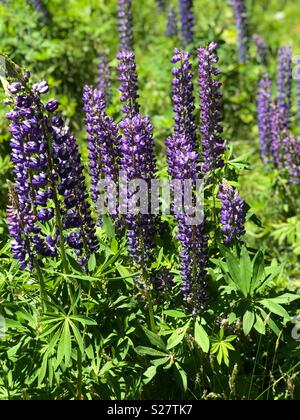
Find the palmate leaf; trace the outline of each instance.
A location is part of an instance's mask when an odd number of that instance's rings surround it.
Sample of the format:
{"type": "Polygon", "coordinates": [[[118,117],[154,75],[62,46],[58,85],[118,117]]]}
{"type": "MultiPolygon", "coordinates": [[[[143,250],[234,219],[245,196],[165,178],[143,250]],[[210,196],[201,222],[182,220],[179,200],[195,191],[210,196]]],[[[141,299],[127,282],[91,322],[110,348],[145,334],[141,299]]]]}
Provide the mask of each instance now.
{"type": "Polygon", "coordinates": [[[144,329],[145,333],[147,336],[151,344],[160,349],[164,351],[168,350],[167,349],[167,347],[162,338],[153,332],[147,329],[144,329]]]}
{"type": "Polygon", "coordinates": [[[243,330],[245,335],[247,336],[251,331],[253,327],[255,320],[255,315],[254,313],[250,311],[246,311],[246,312],[243,317],[243,330]]]}
{"type": "Polygon", "coordinates": [[[195,340],[196,342],[203,351],[204,353],[208,353],[209,351],[210,345],[210,341],[208,335],[202,326],[196,320],[195,325],[194,334],[195,340]]]}
{"type": "Polygon", "coordinates": [[[64,358],[66,366],[68,367],[70,362],[72,349],[71,335],[70,332],[69,320],[67,319],[64,323],[62,329],[60,338],[57,350],[57,363],[60,365],[64,358]]]}

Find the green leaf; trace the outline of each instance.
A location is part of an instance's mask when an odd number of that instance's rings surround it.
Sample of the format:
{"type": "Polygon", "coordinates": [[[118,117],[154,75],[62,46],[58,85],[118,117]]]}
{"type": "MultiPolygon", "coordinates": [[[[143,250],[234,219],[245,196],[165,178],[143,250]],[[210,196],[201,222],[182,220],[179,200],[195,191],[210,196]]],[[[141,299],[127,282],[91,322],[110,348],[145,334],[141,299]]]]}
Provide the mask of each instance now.
{"type": "Polygon", "coordinates": [[[144,375],[146,378],[147,379],[143,381],[147,384],[156,376],[157,370],[156,366],[151,366],[145,371],[144,375]]]}
{"type": "Polygon", "coordinates": [[[166,351],[167,347],[162,338],[153,332],[147,329],[144,330],[151,344],[160,349],[164,351],[166,351]]]}
{"type": "Polygon", "coordinates": [[[57,357],[58,364],[60,364],[61,363],[63,359],[65,359],[65,363],[68,367],[70,362],[71,356],[72,347],[71,338],[69,326],[69,322],[70,321],[66,320],[62,329],[62,331],[60,339],[58,346],[57,357]]]}
{"type": "Polygon", "coordinates": [[[107,236],[107,237],[111,239],[115,237],[115,229],[112,220],[109,216],[105,215],[103,215],[102,218],[102,225],[105,232],[107,236]]]}
{"type": "Polygon", "coordinates": [[[264,276],[264,254],[260,251],[258,251],[253,261],[253,275],[252,280],[251,287],[250,291],[252,296],[254,294],[256,289],[261,282],[264,276]]]}
{"type": "Polygon", "coordinates": [[[300,295],[298,295],[290,293],[286,293],[284,294],[279,296],[275,298],[270,298],[267,300],[272,301],[278,304],[288,304],[296,300],[300,299],[300,295]]]}
{"type": "Polygon", "coordinates": [[[202,326],[196,321],[195,324],[194,334],[195,340],[196,342],[203,351],[204,353],[208,353],[209,351],[210,345],[210,341],[208,335],[202,326]]]}
{"type": "Polygon", "coordinates": [[[270,299],[264,299],[260,301],[261,304],[268,309],[273,313],[283,318],[288,320],[291,318],[287,311],[279,304],[270,299]]]}
{"type": "Polygon", "coordinates": [[[135,348],[136,353],[137,353],[142,356],[149,355],[149,356],[166,357],[166,353],[164,353],[155,349],[148,347],[143,346],[139,346],[135,348]]]}
{"type": "Polygon", "coordinates": [[[240,270],[240,277],[241,279],[240,286],[243,294],[247,297],[250,292],[251,286],[251,282],[253,269],[251,260],[248,252],[245,246],[243,246],[241,251],[240,270]]]}
{"type": "Polygon", "coordinates": [[[89,272],[93,272],[95,270],[97,263],[95,254],[92,254],[89,259],[88,262],[88,268],[89,272]]]}
{"type": "Polygon", "coordinates": [[[249,334],[253,327],[255,319],[255,315],[253,312],[247,311],[246,312],[243,317],[243,328],[244,334],[247,336],[249,334]]]}
{"type": "Polygon", "coordinates": [[[96,321],[86,317],[78,315],[73,315],[69,318],[71,319],[79,322],[83,325],[93,326],[97,326],[98,325],[96,321]]]}
{"type": "Polygon", "coordinates": [[[257,314],[256,315],[256,321],[254,325],[255,330],[260,334],[265,335],[266,331],[265,324],[261,317],[257,314]]]}
{"type": "Polygon", "coordinates": [[[176,318],[186,318],[187,316],[184,312],[176,310],[166,310],[162,312],[164,313],[164,314],[171,317],[176,318]]]}
{"type": "Polygon", "coordinates": [[[186,392],[188,387],[187,375],[186,373],[179,364],[179,363],[176,362],[175,364],[176,370],[181,381],[181,386],[184,392],[186,392]]]}

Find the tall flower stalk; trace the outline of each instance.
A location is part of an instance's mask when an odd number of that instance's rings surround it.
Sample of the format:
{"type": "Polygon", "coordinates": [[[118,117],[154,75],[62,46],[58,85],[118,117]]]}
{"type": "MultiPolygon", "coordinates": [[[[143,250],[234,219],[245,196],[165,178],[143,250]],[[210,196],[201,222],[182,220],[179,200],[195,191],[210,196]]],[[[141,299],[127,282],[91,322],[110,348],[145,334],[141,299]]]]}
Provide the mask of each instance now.
{"type": "Polygon", "coordinates": [[[178,27],[177,14],[175,8],[171,5],[170,5],[167,17],[167,21],[166,36],[171,38],[174,37],[178,35],[178,27]]]}
{"type": "Polygon", "coordinates": [[[272,82],[267,74],[259,81],[259,86],[257,100],[257,108],[258,122],[260,141],[262,158],[264,163],[268,163],[270,158],[272,136],[271,135],[271,112],[272,96],[271,92],[272,82]]]}
{"type": "Polygon", "coordinates": [[[108,58],[108,54],[105,52],[100,52],[99,54],[98,75],[98,88],[99,90],[104,96],[106,104],[109,104],[111,97],[110,88],[111,90],[111,77],[110,72],[111,70],[109,64],[108,58]]]}
{"type": "Polygon", "coordinates": [[[193,0],[179,0],[179,11],[181,23],[181,31],[182,39],[184,46],[186,46],[190,44],[194,41],[194,35],[195,19],[193,11],[193,0]]]}
{"type": "Polygon", "coordinates": [[[220,89],[222,85],[219,80],[220,70],[215,66],[219,60],[216,51],[217,47],[217,43],[212,43],[206,48],[198,48],[199,67],[200,107],[201,130],[202,138],[202,148],[203,162],[202,171],[205,173],[213,171],[218,168],[223,166],[223,155],[226,148],[226,144],[222,137],[223,129],[221,123],[223,119],[222,110],[222,94],[220,89]]]}
{"type": "Polygon", "coordinates": [[[119,51],[133,51],[134,47],[133,23],[132,4],[132,0],[118,0],[118,20],[119,42],[119,51]]]}
{"type": "MultiPolygon", "coordinates": [[[[90,254],[96,248],[94,226],[87,198],[87,194],[80,156],[75,138],[71,135],[63,120],[56,113],[58,106],[57,100],[51,99],[45,105],[41,99],[41,95],[48,93],[49,88],[47,82],[41,82],[30,86],[28,74],[22,82],[14,82],[8,86],[9,102],[12,106],[12,110],[6,115],[10,123],[12,158],[16,178],[15,189],[19,205],[18,209],[22,214],[23,219],[28,223],[25,234],[30,238],[32,251],[36,254],[35,261],[41,265],[43,257],[54,257],[59,246],[64,267],[68,267],[65,250],[67,243],[78,257],[80,264],[85,265],[90,254]],[[52,235],[44,234],[45,230],[53,231],[52,235]]],[[[21,268],[34,267],[30,261],[32,252],[19,259],[21,268]]]]}
{"type": "MultiPolygon", "coordinates": [[[[175,54],[171,61],[177,65],[173,71],[173,89],[172,93],[175,125],[173,136],[167,139],[168,172],[173,180],[183,182],[189,180],[192,186],[193,202],[195,206],[196,196],[196,182],[199,181],[199,155],[196,150],[196,130],[193,113],[195,108],[194,103],[191,65],[189,61],[189,55],[176,49],[175,54]]],[[[195,317],[204,307],[206,299],[207,275],[206,269],[207,265],[207,240],[204,221],[201,221],[197,224],[192,224],[189,219],[188,214],[183,210],[176,211],[175,218],[178,224],[178,239],[181,245],[181,273],[183,282],[181,288],[187,309],[195,317]]]]}
{"type": "Polygon", "coordinates": [[[138,77],[136,67],[135,58],[135,54],[131,51],[123,51],[118,53],[117,57],[119,64],[117,69],[119,73],[118,79],[120,83],[119,89],[121,94],[120,99],[123,104],[122,112],[123,112],[125,116],[132,117],[138,113],[140,109],[138,102],[139,95],[138,94],[138,77]]]}
{"type": "Polygon", "coordinates": [[[247,10],[245,0],[230,0],[233,7],[235,20],[236,22],[238,33],[238,50],[239,61],[242,65],[248,60],[249,56],[249,48],[250,44],[248,24],[247,14],[247,10]]]}
{"type": "Polygon", "coordinates": [[[292,50],[290,46],[286,46],[279,49],[278,54],[278,66],[277,85],[278,89],[277,96],[277,102],[278,108],[281,118],[281,130],[290,128],[291,111],[292,101],[292,50]]]}

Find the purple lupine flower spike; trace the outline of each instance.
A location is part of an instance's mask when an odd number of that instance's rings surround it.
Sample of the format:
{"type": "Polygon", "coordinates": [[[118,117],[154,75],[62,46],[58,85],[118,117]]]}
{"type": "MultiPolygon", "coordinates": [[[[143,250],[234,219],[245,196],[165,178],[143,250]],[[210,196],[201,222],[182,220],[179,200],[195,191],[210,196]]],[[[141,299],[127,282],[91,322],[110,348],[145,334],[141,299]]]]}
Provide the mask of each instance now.
{"type": "Polygon", "coordinates": [[[133,25],[132,6],[132,0],[118,0],[118,19],[119,41],[119,51],[133,51],[134,47],[133,25]]]}
{"type": "Polygon", "coordinates": [[[292,50],[290,46],[286,46],[279,49],[278,54],[278,68],[277,85],[278,89],[277,98],[277,103],[278,107],[281,117],[281,129],[286,129],[290,128],[291,109],[292,103],[292,50]]]}
{"type": "Polygon", "coordinates": [[[247,18],[247,8],[244,0],[231,0],[230,3],[232,4],[238,32],[238,47],[239,63],[244,64],[249,57],[249,44],[250,46],[249,38],[249,34],[247,18]]]}
{"type": "Polygon", "coordinates": [[[119,60],[119,64],[117,69],[119,73],[120,89],[121,95],[120,99],[124,104],[122,109],[123,113],[127,116],[133,116],[138,113],[140,108],[138,102],[138,78],[136,69],[135,56],[132,51],[123,51],[117,54],[117,59],[119,60]]]}
{"type": "Polygon", "coordinates": [[[177,36],[178,34],[178,27],[177,14],[175,8],[171,5],[169,8],[168,14],[167,17],[167,21],[166,36],[171,38],[177,36]]]}
{"type": "Polygon", "coordinates": [[[44,0],[29,0],[29,1],[32,5],[36,11],[40,16],[42,20],[45,25],[49,25],[52,19],[51,13],[50,12],[47,7],[43,1],[44,0]]]}
{"type": "Polygon", "coordinates": [[[226,148],[226,143],[222,138],[223,129],[221,123],[223,118],[222,113],[222,94],[220,90],[222,84],[218,80],[220,73],[219,69],[214,66],[219,61],[216,51],[217,47],[217,43],[212,43],[206,48],[198,48],[199,69],[200,105],[201,130],[202,138],[203,172],[208,172],[223,166],[223,155],[226,148]]]}
{"type": "Polygon", "coordinates": [[[289,176],[289,182],[293,184],[300,184],[300,139],[295,136],[291,133],[285,132],[282,140],[280,145],[281,149],[282,162],[281,160],[282,169],[286,170],[289,176]]]}
{"type": "Polygon", "coordinates": [[[98,75],[98,87],[99,91],[103,93],[105,98],[106,104],[109,104],[110,100],[110,90],[111,86],[110,71],[111,70],[109,65],[108,58],[108,54],[105,52],[100,52],[99,54],[98,75]]]}
{"type": "Polygon", "coordinates": [[[85,266],[90,256],[95,250],[97,246],[95,232],[95,224],[92,218],[90,206],[88,202],[88,195],[85,181],[84,170],[76,140],[71,134],[69,128],[65,125],[63,120],[58,115],[51,118],[51,132],[53,140],[53,159],[56,166],[56,173],[58,177],[58,185],[57,189],[63,200],[62,211],[61,209],[63,226],[66,233],[66,242],[75,252],[81,265],[85,266]]]}
{"type": "Polygon", "coordinates": [[[297,120],[299,132],[300,132],[300,56],[297,56],[296,61],[296,74],[297,92],[297,120]]]}
{"type": "MultiPolygon", "coordinates": [[[[168,169],[169,173],[173,180],[181,181],[190,180],[194,189],[199,176],[199,156],[196,151],[194,114],[194,104],[191,67],[188,54],[176,50],[172,62],[180,65],[173,70],[173,106],[175,117],[174,135],[166,140],[167,147],[168,169]]],[[[207,276],[206,270],[207,264],[207,238],[205,232],[205,226],[203,221],[199,221],[199,223],[194,225],[190,223],[186,213],[180,211],[175,214],[175,218],[178,224],[178,239],[180,242],[182,250],[181,255],[181,271],[183,282],[181,288],[187,308],[195,317],[201,309],[203,309],[206,298],[207,276]]],[[[193,196],[193,203],[195,200],[195,196],[193,196]]]]}
{"type": "Polygon", "coordinates": [[[174,64],[178,64],[180,65],[172,70],[173,77],[172,86],[173,86],[172,93],[172,99],[174,115],[174,130],[175,134],[180,134],[191,139],[192,144],[195,144],[196,140],[196,132],[197,128],[195,122],[195,118],[194,111],[195,113],[193,78],[192,66],[190,62],[190,54],[177,49],[174,50],[174,55],[170,61],[174,64]]]}
{"type": "MultiPolygon", "coordinates": [[[[142,117],[139,113],[131,117],[125,117],[119,125],[123,133],[120,144],[120,169],[122,177],[126,177],[128,182],[135,180],[140,180],[146,184],[145,187],[149,188],[151,180],[155,178],[156,164],[154,149],[153,128],[148,117],[142,117]]],[[[148,263],[152,261],[154,244],[155,228],[155,217],[150,214],[149,209],[148,197],[142,197],[140,205],[146,209],[137,215],[133,210],[133,206],[136,199],[134,192],[128,191],[128,197],[125,198],[128,203],[128,213],[126,217],[128,244],[130,255],[135,264],[139,265],[146,268],[148,263]]]]}
{"type": "Polygon", "coordinates": [[[272,97],[271,92],[272,82],[267,74],[260,80],[259,85],[257,101],[257,108],[258,122],[260,141],[262,158],[264,163],[268,163],[270,158],[272,134],[271,131],[271,109],[272,97]]]}
{"type": "Polygon", "coordinates": [[[84,110],[86,114],[85,122],[88,135],[89,149],[89,163],[92,188],[92,199],[96,204],[99,196],[98,184],[101,179],[112,180],[116,183],[118,179],[119,149],[120,137],[117,124],[105,113],[105,98],[103,93],[98,90],[94,90],[88,86],[85,86],[83,96],[84,110]]]}
{"type": "Polygon", "coordinates": [[[181,28],[182,40],[185,46],[189,45],[190,44],[194,41],[194,32],[195,20],[193,12],[193,0],[179,0],[179,11],[181,22],[181,28]]]}
{"type": "Polygon", "coordinates": [[[223,181],[219,188],[218,198],[221,200],[222,204],[220,217],[222,226],[221,230],[224,236],[224,243],[228,244],[234,241],[240,241],[242,237],[245,233],[245,202],[242,200],[237,191],[232,187],[225,181],[223,181]]]}
{"type": "Polygon", "coordinates": [[[253,35],[253,41],[256,47],[256,56],[259,63],[266,65],[268,61],[268,47],[265,41],[260,35],[256,33],[256,34],[253,35]]]}
{"type": "Polygon", "coordinates": [[[270,149],[273,161],[273,163],[276,168],[280,168],[282,162],[281,147],[281,143],[283,135],[282,124],[282,117],[280,113],[282,109],[278,107],[277,101],[272,101],[271,105],[270,114],[270,126],[271,140],[270,149]]]}

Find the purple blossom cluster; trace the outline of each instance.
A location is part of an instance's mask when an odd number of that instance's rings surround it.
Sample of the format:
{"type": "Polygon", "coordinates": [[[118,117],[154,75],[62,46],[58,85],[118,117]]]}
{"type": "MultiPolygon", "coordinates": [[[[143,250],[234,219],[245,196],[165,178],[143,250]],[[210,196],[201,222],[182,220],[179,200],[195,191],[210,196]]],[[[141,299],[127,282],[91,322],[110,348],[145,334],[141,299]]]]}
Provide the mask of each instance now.
{"type": "Polygon", "coordinates": [[[259,86],[257,100],[257,105],[258,123],[260,140],[261,148],[261,155],[264,163],[268,163],[270,158],[271,146],[271,115],[272,95],[271,91],[272,83],[267,73],[259,82],[259,86]]]}
{"type": "Polygon", "coordinates": [[[222,113],[222,94],[220,89],[222,85],[218,78],[220,75],[220,70],[215,66],[218,62],[218,56],[216,52],[217,47],[217,43],[212,43],[206,48],[202,47],[198,49],[199,68],[200,105],[201,111],[200,110],[202,142],[203,166],[202,170],[206,173],[223,166],[223,155],[226,148],[226,144],[222,137],[223,129],[221,123],[223,118],[222,113]]]}
{"type": "Polygon", "coordinates": [[[182,40],[185,46],[189,45],[189,44],[193,43],[194,39],[194,32],[195,20],[193,12],[193,0],[179,0],[179,11],[181,23],[181,28],[182,40]]]}
{"type": "Polygon", "coordinates": [[[11,144],[11,156],[14,166],[16,199],[12,200],[14,204],[9,209],[9,225],[12,237],[14,238],[13,247],[14,256],[19,260],[21,268],[33,267],[33,257],[36,263],[41,264],[43,257],[55,257],[59,238],[63,238],[74,249],[82,264],[95,247],[94,228],[89,207],[81,162],[76,140],[69,132],[63,121],[58,115],[54,114],[58,107],[57,101],[51,98],[44,106],[40,96],[49,92],[47,82],[41,82],[29,87],[29,74],[25,74],[24,82],[14,82],[8,86],[9,101],[13,109],[5,115],[10,122],[11,144]],[[52,226],[53,235],[45,234],[45,229],[52,226]],[[20,223],[16,223],[16,217],[20,217],[20,223]],[[22,248],[22,253],[17,253],[22,248]]]}
{"type": "Polygon", "coordinates": [[[133,51],[134,47],[133,23],[132,6],[132,0],[118,0],[118,20],[119,42],[119,51],[133,51]]]}
{"type": "MultiPolygon", "coordinates": [[[[174,64],[180,64],[173,71],[173,89],[172,93],[174,116],[175,123],[173,136],[167,139],[167,149],[168,169],[169,173],[173,180],[191,180],[196,188],[196,181],[200,178],[199,167],[199,155],[196,148],[196,130],[194,113],[195,107],[194,103],[191,65],[189,61],[189,55],[178,50],[175,50],[175,54],[171,61],[174,64]]],[[[204,222],[197,225],[192,225],[188,220],[187,214],[183,212],[175,215],[176,220],[178,224],[178,239],[182,247],[181,258],[182,292],[188,309],[195,317],[201,309],[203,309],[206,298],[207,275],[206,271],[207,261],[207,240],[204,222]]]]}
{"type": "Polygon", "coordinates": [[[92,199],[96,204],[99,196],[99,190],[98,186],[100,179],[111,180],[117,182],[118,177],[119,155],[119,149],[120,137],[118,127],[114,120],[107,115],[105,111],[106,103],[104,94],[100,91],[85,85],[83,95],[84,111],[86,115],[85,122],[88,135],[89,151],[89,164],[92,188],[91,187],[92,199]]]}
{"type": "Polygon", "coordinates": [[[235,20],[236,22],[238,33],[238,51],[239,61],[242,65],[246,62],[249,56],[249,45],[250,47],[249,36],[248,24],[247,15],[247,8],[244,0],[230,0],[233,7],[235,20]]]}
{"type": "Polygon", "coordinates": [[[137,114],[140,108],[138,102],[139,95],[138,94],[138,79],[135,60],[135,54],[131,51],[123,51],[118,53],[117,58],[119,60],[119,64],[117,69],[119,73],[118,79],[120,83],[120,87],[119,88],[121,95],[120,99],[122,103],[124,103],[122,110],[125,115],[131,117],[137,114]]]}
{"type": "Polygon", "coordinates": [[[266,65],[268,61],[268,47],[265,41],[259,34],[255,33],[253,36],[253,41],[256,47],[256,56],[259,63],[266,65]]]}
{"type": "Polygon", "coordinates": [[[171,38],[177,36],[178,34],[178,25],[177,14],[175,8],[171,5],[169,8],[168,14],[167,17],[167,21],[166,36],[171,38]]]}
{"type": "Polygon", "coordinates": [[[222,227],[221,229],[224,236],[224,243],[228,244],[234,241],[239,241],[245,233],[245,203],[240,197],[237,191],[226,182],[225,181],[221,184],[220,184],[218,196],[222,203],[221,212],[220,216],[222,227]]]}
{"type": "Polygon", "coordinates": [[[44,0],[29,0],[29,4],[30,2],[34,8],[38,14],[39,14],[45,25],[49,25],[52,19],[50,12],[47,7],[43,1],[44,0]]]}
{"type": "Polygon", "coordinates": [[[111,77],[110,72],[110,68],[108,58],[108,54],[105,52],[101,52],[99,53],[98,74],[98,87],[99,91],[103,93],[105,100],[106,104],[109,104],[110,100],[111,77]]]}
{"type": "Polygon", "coordinates": [[[278,68],[277,85],[278,89],[277,98],[277,103],[278,107],[281,117],[281,125],[282,129],[286,129],[290,128],[291,109],[292,103],[292,50],[290,46],[286,46],[279,49],[278,54],[278,68]]]}

